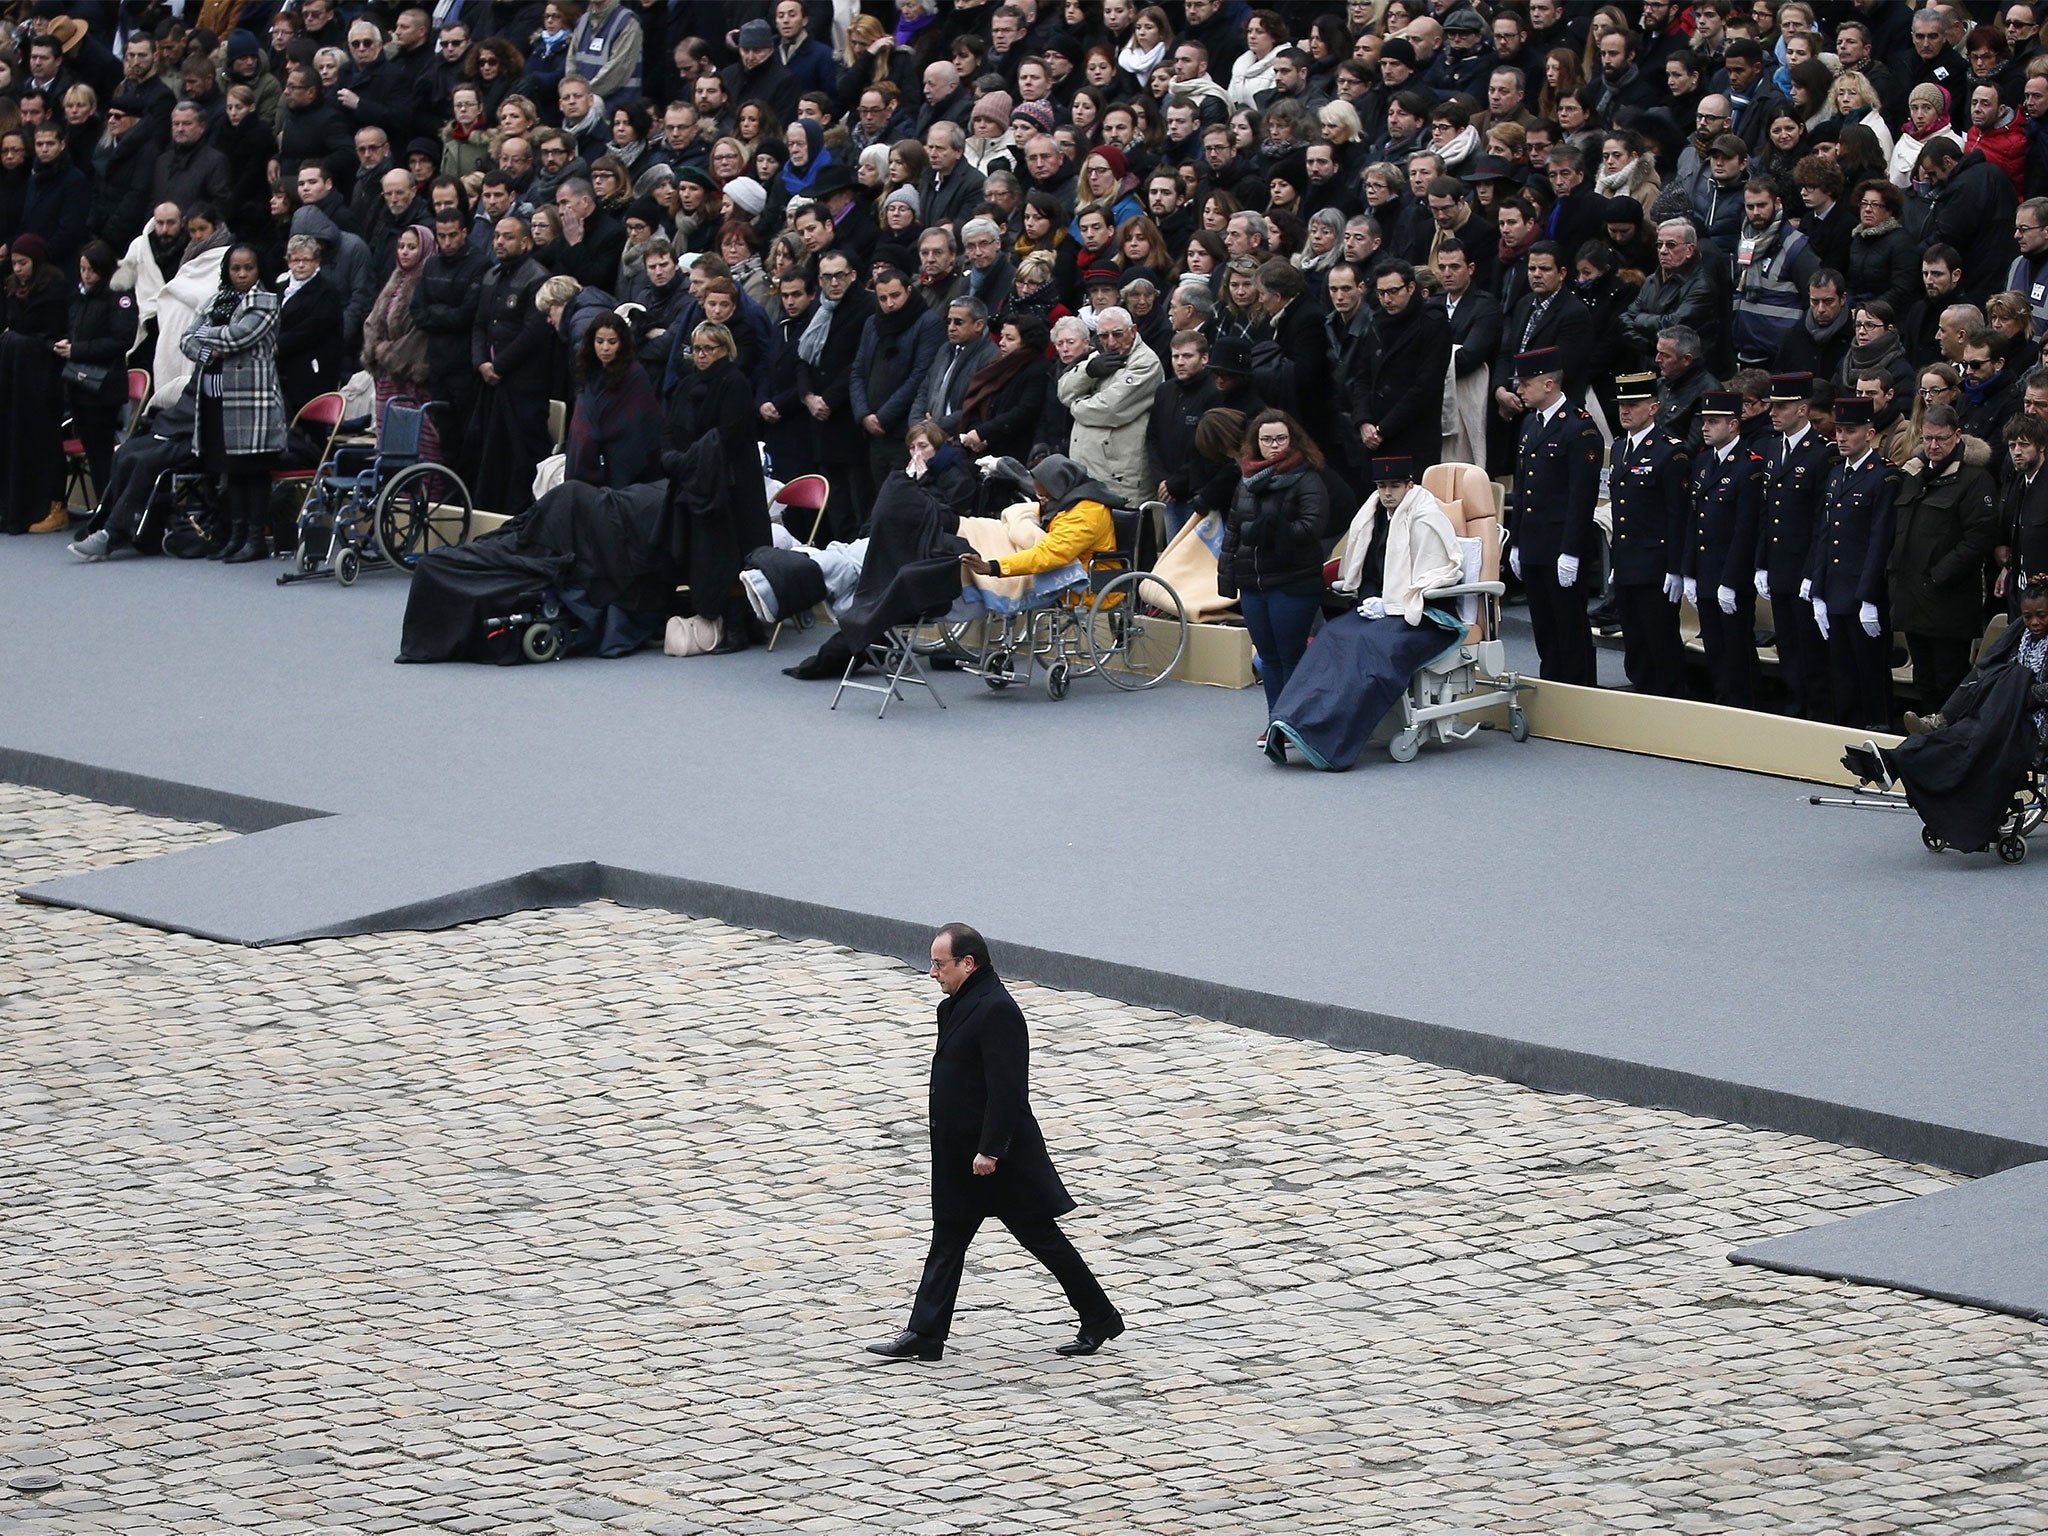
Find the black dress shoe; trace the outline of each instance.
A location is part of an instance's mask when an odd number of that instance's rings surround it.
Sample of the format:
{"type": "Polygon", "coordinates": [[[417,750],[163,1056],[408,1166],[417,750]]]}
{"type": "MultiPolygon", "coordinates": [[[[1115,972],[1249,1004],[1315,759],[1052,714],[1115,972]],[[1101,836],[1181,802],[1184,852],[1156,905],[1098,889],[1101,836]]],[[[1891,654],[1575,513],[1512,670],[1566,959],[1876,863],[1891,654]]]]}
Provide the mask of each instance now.
{"type": "Polygon", "coordinates": [[[1065,1356],[1087,1356],[1097,1352],[1104,1343],[1121,1335],[1125,1330],[1125,1324],[1121,1316],[1114,1316],[1106,1322],[1082,1326],[1073,1342],[1056,1347],[1056,1353],[1065,1356]]]}
{"type": "Polygon", "coordinates": [[[911,1331],[905,1331],[889,1342],[864,1346],[865,1352],[891,1360],[906,1360],[937,1361],[943,1357],[944,1339],[933,1338],[911,1331]]]}

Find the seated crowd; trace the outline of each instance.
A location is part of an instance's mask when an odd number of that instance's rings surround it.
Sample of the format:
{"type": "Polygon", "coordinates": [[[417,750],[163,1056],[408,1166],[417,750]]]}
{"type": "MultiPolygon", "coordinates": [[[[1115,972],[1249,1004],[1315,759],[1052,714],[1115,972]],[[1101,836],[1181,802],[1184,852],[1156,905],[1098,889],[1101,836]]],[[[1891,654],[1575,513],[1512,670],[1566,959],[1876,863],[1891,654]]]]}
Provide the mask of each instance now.
{"type": "MultiPolygon", "coordinates": [[[[440,401],[424,451],[459,470],[484,508],[515,514],[532,500],[554,400],[566,405],[565,474],[614,487],[662,478],[664,457],[716,428],[732,464],[829,481],[825,537],[856,539],[915,430],[972,456],[1067,457],[1118,501],[1164,504],[1163,536],[1216,514],[1220,589],[1240,602],[1275,702],[1328,595],[1323,560],[1391,463],[1406,527],[1427,468],[1454,456],[1511,483],[1506,517],[1547,677],[1591,683],[1594,631],[1620,632],[1637,689],[1687,692],[1680,627],[1696,614],[1713,700],[1760,703],[1759,630],[1776,646],[1785,709],[1851,725],[1888,723],[1893,633],[1905,636],[1920,697],[1943,699],[1968,668],[1972,643],[2048,563],[2048,60],[2032,4],[1496,0],[1173,0],[913,0],[848,8],[817,0],[186,0],[33,7],[0,32],[0,435],[0,529],[64,531],[64,418],[104,487],[134,367],[188,395],[174,420],[220,485],[232,560],[262,559],[276,532],[268,479],[306,402],[365,373],[376,397],[440,401]]],[[[100,527],[72,546],[87,560],[119,551],[124,528],[100,527]]]]}

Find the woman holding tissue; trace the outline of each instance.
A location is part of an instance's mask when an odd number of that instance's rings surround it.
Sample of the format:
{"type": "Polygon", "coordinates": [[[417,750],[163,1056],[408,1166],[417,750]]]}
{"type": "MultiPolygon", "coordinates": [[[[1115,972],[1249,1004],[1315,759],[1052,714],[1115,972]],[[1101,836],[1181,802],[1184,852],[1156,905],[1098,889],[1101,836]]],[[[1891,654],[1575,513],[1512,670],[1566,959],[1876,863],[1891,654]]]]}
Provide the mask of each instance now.
{"type": "Polygon", "coordinates": [[[1284,762],[1289,745],[1297,748],[1314,768],[1338,772],[1353,766],[1369,744],[1380,721],[1397,702],[1414,672],[1462,642],[1463,626],[1453,615],[1425,606],[1425,593],[1460,581],[1463,546],[1436,497],[1415,482],[1412,458],[1395,455],[1372,460],[1376,491],[1359,510],[1349,531],[1334,590],[1357,597],[1378,523],[1387,521],[1384,574],[1379,593],[1363,596],[1357,607],[1326,624],[1274,704],[1265,750],[1275,762],[1284,762]]]}

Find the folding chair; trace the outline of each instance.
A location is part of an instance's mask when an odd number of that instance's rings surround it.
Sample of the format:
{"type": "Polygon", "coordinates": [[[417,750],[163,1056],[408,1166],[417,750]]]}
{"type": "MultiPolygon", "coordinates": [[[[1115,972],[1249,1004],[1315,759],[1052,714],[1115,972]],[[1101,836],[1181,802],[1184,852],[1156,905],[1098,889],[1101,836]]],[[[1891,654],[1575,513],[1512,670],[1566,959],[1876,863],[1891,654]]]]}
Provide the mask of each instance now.
{"type": "Polygon", "coordinates": [[[866,658],[883,674],[884,682],[854,681],[854,671],[863,658],[859,653],[850,658],[830,707],[835,710],[843,692],[850,689],[880,693],[883,697],[877,718],[883,718],[890,703],[905,696],[901,690],[905,684],[923,687],[943,711],[948,707],[935,689],[916,647],[916,634],[922,624],[943,616],[943,611],[926,616],[918,622],[890,627],[867,649],[866,658]]]}
{"type": "MultiPolygon", "coordinates": [[[[66,462],[66,478],[62,494],[67,508],[75,513],[94,511],[102,489],[91,480],[90,466],[82,439],[69,435],[61,445],[66,462]],[[85,497],[82,503],[74,500],[74,491],[85,497]]],[[[127,369],[127,400],[129,411],[117,437],[117,443],[124,441],[132,434],[143,413],[151,392],[151,379],[146,369],[127,369]]]]}
{"type": "MultiPolygon", "coordinates": [[[[788,527],[787,511],[792,510],[813,510],[814,514],[809,534],[803,541],[814,548],[821,547],[818,543],[829,493],[829,485],[824,476],[817,474],[800,476],[784,485],[775,497],[775,503],[785,509],[784,526],[788,527]]],[[[773,628],[767,650],[773,651],[786,624],[795,622],[800,629],[810,627],[810,614],[781,620],[773,628]]]]}

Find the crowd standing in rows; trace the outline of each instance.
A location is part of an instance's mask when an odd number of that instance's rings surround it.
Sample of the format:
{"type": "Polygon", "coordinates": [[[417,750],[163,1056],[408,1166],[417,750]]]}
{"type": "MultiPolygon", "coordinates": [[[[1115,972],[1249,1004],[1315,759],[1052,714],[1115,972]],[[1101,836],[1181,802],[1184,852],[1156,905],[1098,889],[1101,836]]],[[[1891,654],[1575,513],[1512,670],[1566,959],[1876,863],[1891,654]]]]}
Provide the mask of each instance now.
{"type": "MultiPolygon", "coordinates": [[[[0,62],[0,420],[11,467],[0,501],[6,531],[60,531],[64,411],[103,484],[131,365],[197,384],[194,442],[225,488],[238,560],[268,551],[264,484],[301,405],[364,370],[378,395],[440,400],[428,449],[461,470],[486,508],[519,511],[548,442],[549,401],[568,401],[567,473],[614,486],[661,476],[661,452],[717,426],[736,460],[830,480],[830,534],[852,537],[919,427],[977,456],[1065,454],[1120,498],[1164,502],[1168,535],[1197,515],[1221,519],[1220,586],[1241,600],[1272,700],[1300,657],[1324,593],[1322,558],[1386,456],[1426,470],[1452,448],[1514,482],[1507,518],[1547,677],[1590,683],[1594,627],[1620,630],[1636,688],[1682,692],[1681,615],[1696,610],[1715,700],[1757,702],[1756,602],[1767,599],[1790,711],[1880,726],[1886,722],[1893,629],[1905,634],[1921,691],[1941,698],[1986,619],[2047,568],[2048,67],[2032,4],[1710,0],[1278,3],[1106,0],[837,0],[436,0],[431,4],[200,0],[18,3],[0,62]]],[[[88,559],[119,550],[114,528],[74,546],[88,559]]]]}

